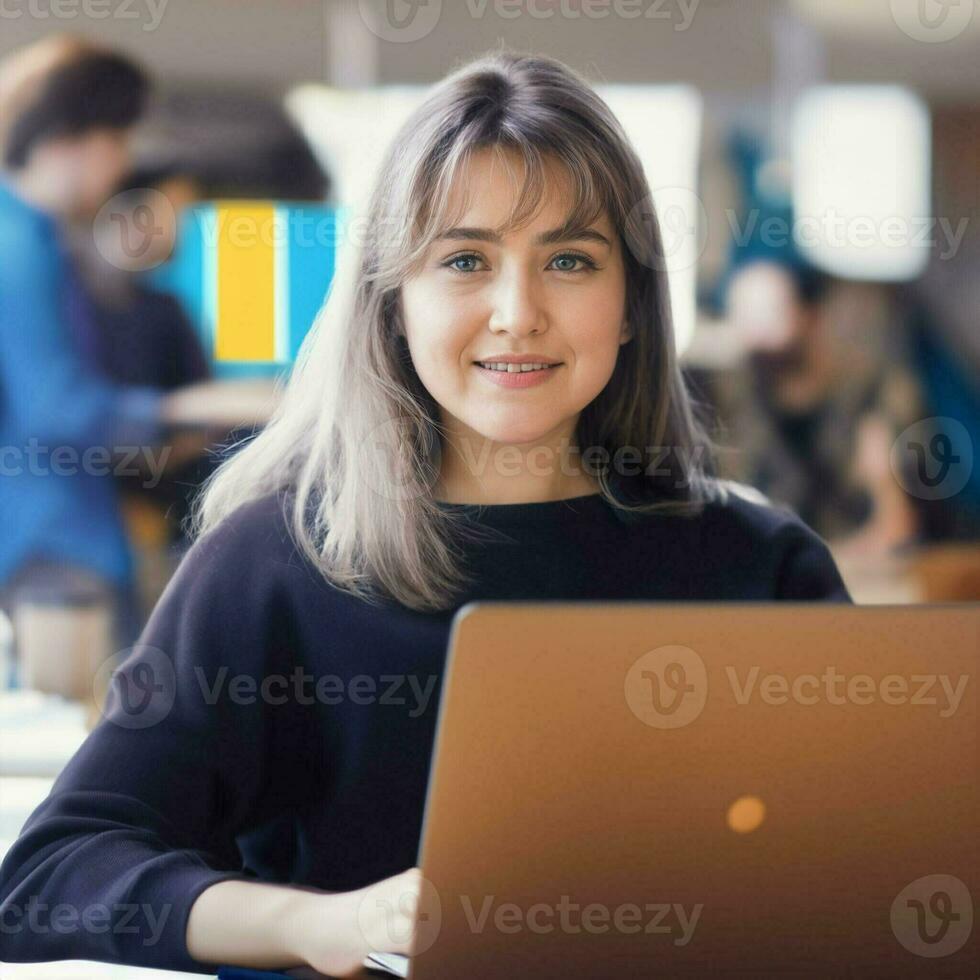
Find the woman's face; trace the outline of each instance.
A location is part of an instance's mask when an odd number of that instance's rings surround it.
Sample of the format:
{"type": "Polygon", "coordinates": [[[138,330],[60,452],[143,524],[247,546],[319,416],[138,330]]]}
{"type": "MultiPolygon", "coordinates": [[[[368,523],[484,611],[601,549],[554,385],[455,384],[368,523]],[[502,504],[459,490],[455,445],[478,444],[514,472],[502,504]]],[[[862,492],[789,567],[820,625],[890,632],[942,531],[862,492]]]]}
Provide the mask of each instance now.
{"type": "Polygon", "coordinates": [[[573,436],[580,412],[602,391],[612,375],[620,346],[630,338],[625,326],[625,274],[618,236],[606,215],[587,228],[560,233],[570,207],[563,173],[554,168],[547,182],[549,197],[529,224],[500,236],[494,231],[505,224],[521,186],[522,164],[517,156],[507,168],[490,150],[474,156],[462,179],[470,190],[469,208],[455,227],[445,230],[429,251],[420,271],[402,285],[401,300],[406,340],[420,380],[442,409],[442,422],[454,441],[467,437],[504,444],[539,444],[573,436]],[[479,365],[514,355],[530,355],[534,362],[556,365],[540,372],[499,374],[479,365]]]}

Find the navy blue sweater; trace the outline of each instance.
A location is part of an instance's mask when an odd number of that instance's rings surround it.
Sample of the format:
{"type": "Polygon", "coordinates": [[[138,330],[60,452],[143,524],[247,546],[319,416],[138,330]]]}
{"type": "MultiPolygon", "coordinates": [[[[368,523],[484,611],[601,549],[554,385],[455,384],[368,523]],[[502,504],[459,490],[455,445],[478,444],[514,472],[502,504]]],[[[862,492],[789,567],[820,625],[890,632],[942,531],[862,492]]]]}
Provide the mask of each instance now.
{"type": "Polygon", "coordinates": [[[850,600],[824,542],[792,515],[733,496],[693,518],[659,516],[624,524],[598,494],[565,501],[484,507],[451,504],[469,519],[504,532],[497,541],[467,545],[466,562],[475,582],[445,614],[420,614],[393,602],[374,607],[328,585],[294,549],[279,502],[273,496],[242,508],[192,547],[164,592],[113,690],[110,707],[27,823],[0,870],[0,962],[82,958],[192,971],[208,970],[186,952],[185,931],[190,907],[204,888],[228,878],[299,884],[331,890],[355,889],[415,865],[449,624],[456,607],[470,600],[850,600]],[[58,904],[71,906],[59,924],[51,921],[58,904]]]}

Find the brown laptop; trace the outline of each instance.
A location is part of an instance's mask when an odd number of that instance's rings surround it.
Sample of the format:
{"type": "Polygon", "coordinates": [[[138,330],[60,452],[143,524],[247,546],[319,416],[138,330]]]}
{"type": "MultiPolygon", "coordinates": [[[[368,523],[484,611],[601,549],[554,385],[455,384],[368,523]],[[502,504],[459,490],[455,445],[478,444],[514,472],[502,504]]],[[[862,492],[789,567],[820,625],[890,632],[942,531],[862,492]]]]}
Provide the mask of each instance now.
{"type": "Polygon", "coordinates": [[[473,603],[460,610],[454,622],[427,802],[420,863],[425,877],[411,976],[417,980],[460,978],[783,977],[977,978],[980,971],[980,764],[977,673],[980,656],[980,606],[711,605],[473,603]]]}

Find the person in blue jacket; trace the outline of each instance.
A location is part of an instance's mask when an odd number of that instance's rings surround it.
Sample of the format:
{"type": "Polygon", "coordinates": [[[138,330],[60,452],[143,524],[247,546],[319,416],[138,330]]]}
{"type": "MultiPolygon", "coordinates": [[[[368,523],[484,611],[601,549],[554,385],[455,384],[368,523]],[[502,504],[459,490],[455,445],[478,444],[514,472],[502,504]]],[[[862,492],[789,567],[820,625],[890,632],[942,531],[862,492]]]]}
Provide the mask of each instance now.
{"type": "Polygon", "coordinates": [[[145,107],[150,82],[140,67],[118,54],[67,36],[55,36],[15,53],[0,69],[0,481],[0,602],[11,607],[27,589],[104,594],[121,615],[120,640],[132,635],[132,559],[112,477],[113,466],[130,465],[162,438],[161,393],[149,387],[111,383],[99,370],[98,332],[92,309],[62,243],[60,228],[69,220],[92,220],[130,164],[129,136],[145,107]]]}
{"type": "Polygon", "coordinates": [[[712,476],[710,443],[696,419],[674,347],[662,243],[642,165],[613,112],[581,77],[555,59],[499,51],[458,70],[406,121],[383,159],[360,250],[351,243],[321,319],[306,339],[280,405],[265,429],[220,467],[198,501],[195,542],[159,600],[132,655],[117,669],[103,718],[27,822],[0,868],[0,961],[87,959],[213,974],[213,964],[354,976],[378,936],[384,953],[407,954],[421,879],[416,863],[448,638],[454,614],[470,601],[850,601],[827,545],[795,515],[712,476]],[[51,908],[80,910],[73,924],[54,930],[51,908]],[[81,911],[96,909],[101,931],[85,927],[81,911]],[[402,684],[393,702],[385,678],[402,684]]]}

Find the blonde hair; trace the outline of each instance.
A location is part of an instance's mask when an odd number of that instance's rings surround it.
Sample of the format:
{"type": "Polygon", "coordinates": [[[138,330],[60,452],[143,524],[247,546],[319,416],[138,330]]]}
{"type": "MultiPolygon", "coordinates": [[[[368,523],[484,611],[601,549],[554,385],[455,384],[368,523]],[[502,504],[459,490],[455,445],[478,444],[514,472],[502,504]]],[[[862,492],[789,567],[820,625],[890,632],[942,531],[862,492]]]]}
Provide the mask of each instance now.
{"type": "Polygon", "coordinates": [[[431,489],[438,475],[441,448],[438,406],[420,382],[402,335],[399,290],[445,225],[450,190],[473,153],[486,148],[515,152],[524,162],[525,183],[512,211],[511,227],[529,219],[543,197],[547,163],[556,163],[570,176],[576,199],[567,223],[584,228],[604,211],[622,240],[626,277],[626,316],[634,335],[621,349],[610,383],[579,416],[578,446],[601,447],[612,457],[621,447],[670,447],[679,460],[668,476],[641,476],[631,496],[607,466],[596,474],[602,496],[622,515],[662,512],[691,515],[721,490],[705,471],[712,445],[695,418],[676,356],[659,227],[649,208],[638,208],[650,195],[640,162],[613,113],[583,79],[555,59],[500,51],[485,56],[448,76],[403,126],[388,151],[368,207],[364,245],[344,252],[328,299],[302,349],[271,423],[212,474],[194,508],[192,533],[204,534],[249,500],[293,491],[289,525],[300,549],[332,585],[372,603],[392,599],[418,611],[446,610],[463,580],[457,536],[464,523],[435,500],[431,489]]]}

